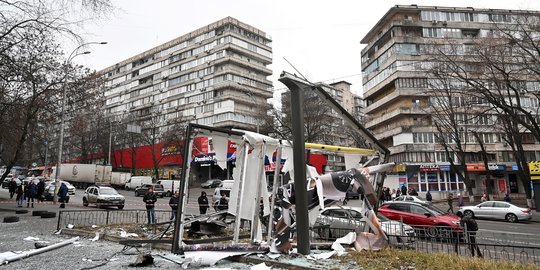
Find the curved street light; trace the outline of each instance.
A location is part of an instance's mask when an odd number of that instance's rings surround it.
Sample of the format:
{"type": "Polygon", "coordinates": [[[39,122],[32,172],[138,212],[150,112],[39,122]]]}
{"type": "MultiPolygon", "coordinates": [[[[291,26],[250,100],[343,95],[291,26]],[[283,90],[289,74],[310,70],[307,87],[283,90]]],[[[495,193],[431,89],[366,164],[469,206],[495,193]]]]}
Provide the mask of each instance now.
{"type": "Polygon", "coordinates": [[[56,166],[55,179],[55,191],[53,195],[53,203],[57,203],[57,195],[59,188],[58,182],[59,182],[60,169],[61,165],[63,148],[64,126],[65,97],[66,87],[66,80],[68,76],[68,66],[74,58],[80,55],[88,54],[92,53],[90,51],[86,51],[80,52],[79,51],[82,47],[93,44],[105,45],[108,42],[88,42],[80,45],[73,50],[69,55],[64,64],[64,83],[62,87],[62,98],[61,102],[62,102],[60,118],[61,118],[60,129],[59,141],[58,148],[58,157],[56,166]]]}

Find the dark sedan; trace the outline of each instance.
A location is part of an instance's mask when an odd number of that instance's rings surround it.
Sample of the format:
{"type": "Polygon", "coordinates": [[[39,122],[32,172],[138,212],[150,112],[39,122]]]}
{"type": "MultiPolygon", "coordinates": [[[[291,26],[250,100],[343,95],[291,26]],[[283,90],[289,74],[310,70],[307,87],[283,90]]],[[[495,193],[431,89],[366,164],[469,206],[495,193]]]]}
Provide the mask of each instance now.
{"type": "Polygon", "coordinates": [[[221,187],[222,185],[222,180],[216,179],[210,179],[201,184],[202,189],[203,188],[212,188],[221,187]]]}

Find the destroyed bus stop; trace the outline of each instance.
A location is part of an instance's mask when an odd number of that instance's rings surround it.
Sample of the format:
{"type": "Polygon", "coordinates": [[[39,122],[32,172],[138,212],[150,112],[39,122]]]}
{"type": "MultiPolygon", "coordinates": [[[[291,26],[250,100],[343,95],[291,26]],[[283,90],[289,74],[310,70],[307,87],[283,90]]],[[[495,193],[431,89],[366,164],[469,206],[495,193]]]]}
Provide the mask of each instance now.
{"type": "MultiPolygon", "coordinates": [[[[237,143],[240,155],[237,152],[237,165],[235,187],[235,192],[231,193],[232,206],[229,210],[235,217],[235,225],[233,243],[238,243],[240,223],[241,219],[246,219],[252,221],[251,240],[259,242],[263,239],[258,221],[258,200],[264,192],[267,192],[266,185],[262,185],[260,181],[265,181],[264,172],[264,154],[277,151],[280,157],[280,149],[286,144],[290,147],[288,143],[255,133],[246,131],[230,130],[204,126],[196,124],[190,124],[186,130],[185,139],[189,146],[184,149],[185,158],[183,163],[180,190],[182,198],[179,203],[177,218],[175,226],[172,249],[172,253],[182,253],[183,247],[181,246],[185,219],[184,210],[187,198],[189,172],[191,164],[191,154],[193,143],[192,138],[198,136],[210,136],[214,138],[225,138],[237,143]],[[257,160],[252,158],[248,159],[248,153],[251,149],[259,152],[258,167],[257,160]],[[257,195],[253,198],[245,198],[244,194],[246,190],[255,190],[257,195]],[[251,178],[259,181],[246,181],[248,172],[251,178]]],[[[319,86],[315,86],[287,73],[282,73],[280,80],[291,90],[291,107],[293,118],[293,152],[292,156],[294,161],[294,180],[296,200],[296,227],[298,247],[298,251],[303,254],[309,254],[309,225],[307,204],[308,200],[306,184],[306,168],[297,164],[305,164],[305,143],[303,135],[303,102],[303,90],[313,91],[332,108],[343,116],[346,123],[363,137],[366,141],[376,152],[379,164],[386,164],[389,151],[368,131],[319,86]]],[[[373,183],[376,190],[376,194],[380,194],[384,180],[384,174],[376,172],[373,183]]],[[[275,178],[280,176],[280,166],[276,166],[275,178]]],[[[270,239],[272,217],[268,225],[270,239]]],[[[273,192],[275,192],[278,181],[274,180],[273,192]]],[[[270,207],[264,199],[265,211],[270,207]]],[[[271,215],[275,211],[268,210],[271,215]]],[[[217,153],[221,147],[217,147],[217,153]]]]}

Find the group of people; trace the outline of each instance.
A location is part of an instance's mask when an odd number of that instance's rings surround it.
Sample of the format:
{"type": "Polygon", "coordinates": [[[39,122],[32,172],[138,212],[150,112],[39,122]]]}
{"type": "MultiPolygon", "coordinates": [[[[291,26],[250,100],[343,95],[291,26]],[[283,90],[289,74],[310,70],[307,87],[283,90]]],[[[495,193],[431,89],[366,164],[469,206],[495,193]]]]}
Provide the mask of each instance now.
{"type": "MultiPolygon", "coordinates": [[[[144,195],[143,200],[145,203],[147,212],[148,224],[156,224],[155,208],[155,204],[157,200],[157,196],[154,192],[153,188],[149,188],[148,192],[144,195]]],[[[176,191],[174,195],[169,199],[169,204],[171,211],[170,221],[175,220],[177,215],[180,197],[180,192],[176,191]]],[[[209,207],[208,198],[206,192],[202,191],[200,196],[198,199],[199,211],[201,215],[206,214],[209,207]]],[[[219,202],[218,209],[228,209],[228,200],[226,196],[222,196],[219,202]]]]}
{"type": "Polygon", "coordinates": [[[11,179],[8,185],[8,189],[10,194],[11,199],[15,198],[18,207],[23,207],[25,200],[27,204],[26,207],[34,207],[34,202],[37,202],[38,200],[43,201],[42,195],[44,191],[45,185],[43,180],[41,180],[36,184],[34,181],[22,182],[19,185],[15,179],[11,179]]]}
{"type": "Polygon", "coordinates": [[[415,188],[408,188],[404,185],[397,189],[391,189],[388,187],[384,187],[379,199],[383,202],[386,201],[390,201],[402,195],[406,195],[408,194],[412,196],[418,196],[418,193],[415,188]]]}
{"type": "MultiPolygon", "coordinates": [[[[26,200],[26,208],[34,208],[34,203],[43,202],[44,198],[45,185],[45,181],[41,178],[37,183],[33,180],[17,183],[16,179],[11,179],[8,185],[9,194],[11,199],[15,198],[18,207],[23,207],[26,200]]],[[[60,204],[60,208],[65,208],[65,203],[67,203],[69,197],[68,192],[68,188],[65,183],[61,183],[58,193],[59,200],[60,204]]]]}

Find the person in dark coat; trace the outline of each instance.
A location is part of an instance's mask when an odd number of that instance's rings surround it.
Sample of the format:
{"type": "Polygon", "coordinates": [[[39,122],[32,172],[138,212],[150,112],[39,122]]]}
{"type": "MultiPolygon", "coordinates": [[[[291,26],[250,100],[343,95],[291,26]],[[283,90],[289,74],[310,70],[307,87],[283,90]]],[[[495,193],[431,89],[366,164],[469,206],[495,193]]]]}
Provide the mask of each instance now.
{"type": "Polygon", "coordinates": [[[154,224],[155,222],[155,202],[157,201],[157,197],[152,187],[150,187],[145,195],[144,194],[143,201],[146,205],[148,224],[154,224]]]}
{"type": "Polygon", "coordinates": [[[504,199],[504,201],[510,203],[511,202],[511,198],[509,194],[507,193],[506,192],[504,199]]]}
{"type": "Polygon", "coordinates": [[[37,195],[37,186],[33,181],[29,181],[31,182],[28,184],[27,208],[31,205],[32,209],[34,206],[34,201],[37,195]]]}
{"type": "Polygon", "coordinates": [[[23,206],[24,196],[24,188],[22,184],[20,185],[18,185],[16,191],[16,200],[19,208],[23,206]]]}
{"type": "Polygon", "coordinates": [[[201,215],[206,214],[208,207],[209,209],[208,198],[206,192],[202,191],[200,197],[198,198],[198,202],[200,213],[201,215]]]}
{"type": "Polygon", "coordinates": [[[179,201],[179,197],[180,195],[179,191],[176,191],[174,195],[174,196],[171,197],[169,201],[169,205],[171,208],[171,216],[170,221],[175,220],[178,208],[179,201]]]}
{"type": "Polygon", "coordinates": [[[430,204],[432,204],[432,195],[429,190],[428,190],[426,194],[426,201],[430,204]]]}
{"type": "Polygon", "coordinates": [[[483,257],[483,256],[476,242],[476,234],[478,230],[478,225],[477,223],[471,216],[467,215],[463,215],[460,221],[460,226],[463,227],[466,233],[466,237],[467,243],[473,257],[475,256],[475,250],[478,257],[483,257]]]}
{"type": "Polygon", "coordinates": [[[57,195],[59,196],[60,208],[65,208],[65,203],[67,203],[69,199],[68,198],[68,188],[66,184],[62,182],[60,185],[60,187],[57,195]]]}
{"type": "Polygon", "coordinates": [[[401,195],[407,195],[407,188],[404,184],[401,188],[401,195]]]}
{"type": "Polygon", "coordinates": [[[45,182],[42,180],[41,179],[37,185],[37,197],[36,197],[39,201],[43,202],[44,199],[43,196],[45,188],[45,182]]]}
{"type": "Polygon", "coordinates": [[[217,207],[220,210],[227,210],[228,208],[228,199],[225,193],[222,193],[220,198],[219,203],[217,207]]]}
{"type": "Polygon", "coordinates": [[[14,196],[17,190],[17,184],[15,180],[13,179],[12,178],[8,184],[9,191],[10,195],[10,198],[11,200],[14,196]]]}
{"type": "Polygon", "coordinates": [[[448,194],[447,201],[449,207],[447,211],[448,212],[450,213],[454,213],[453,208],[453,195],[451,192],[448,194]]]}

